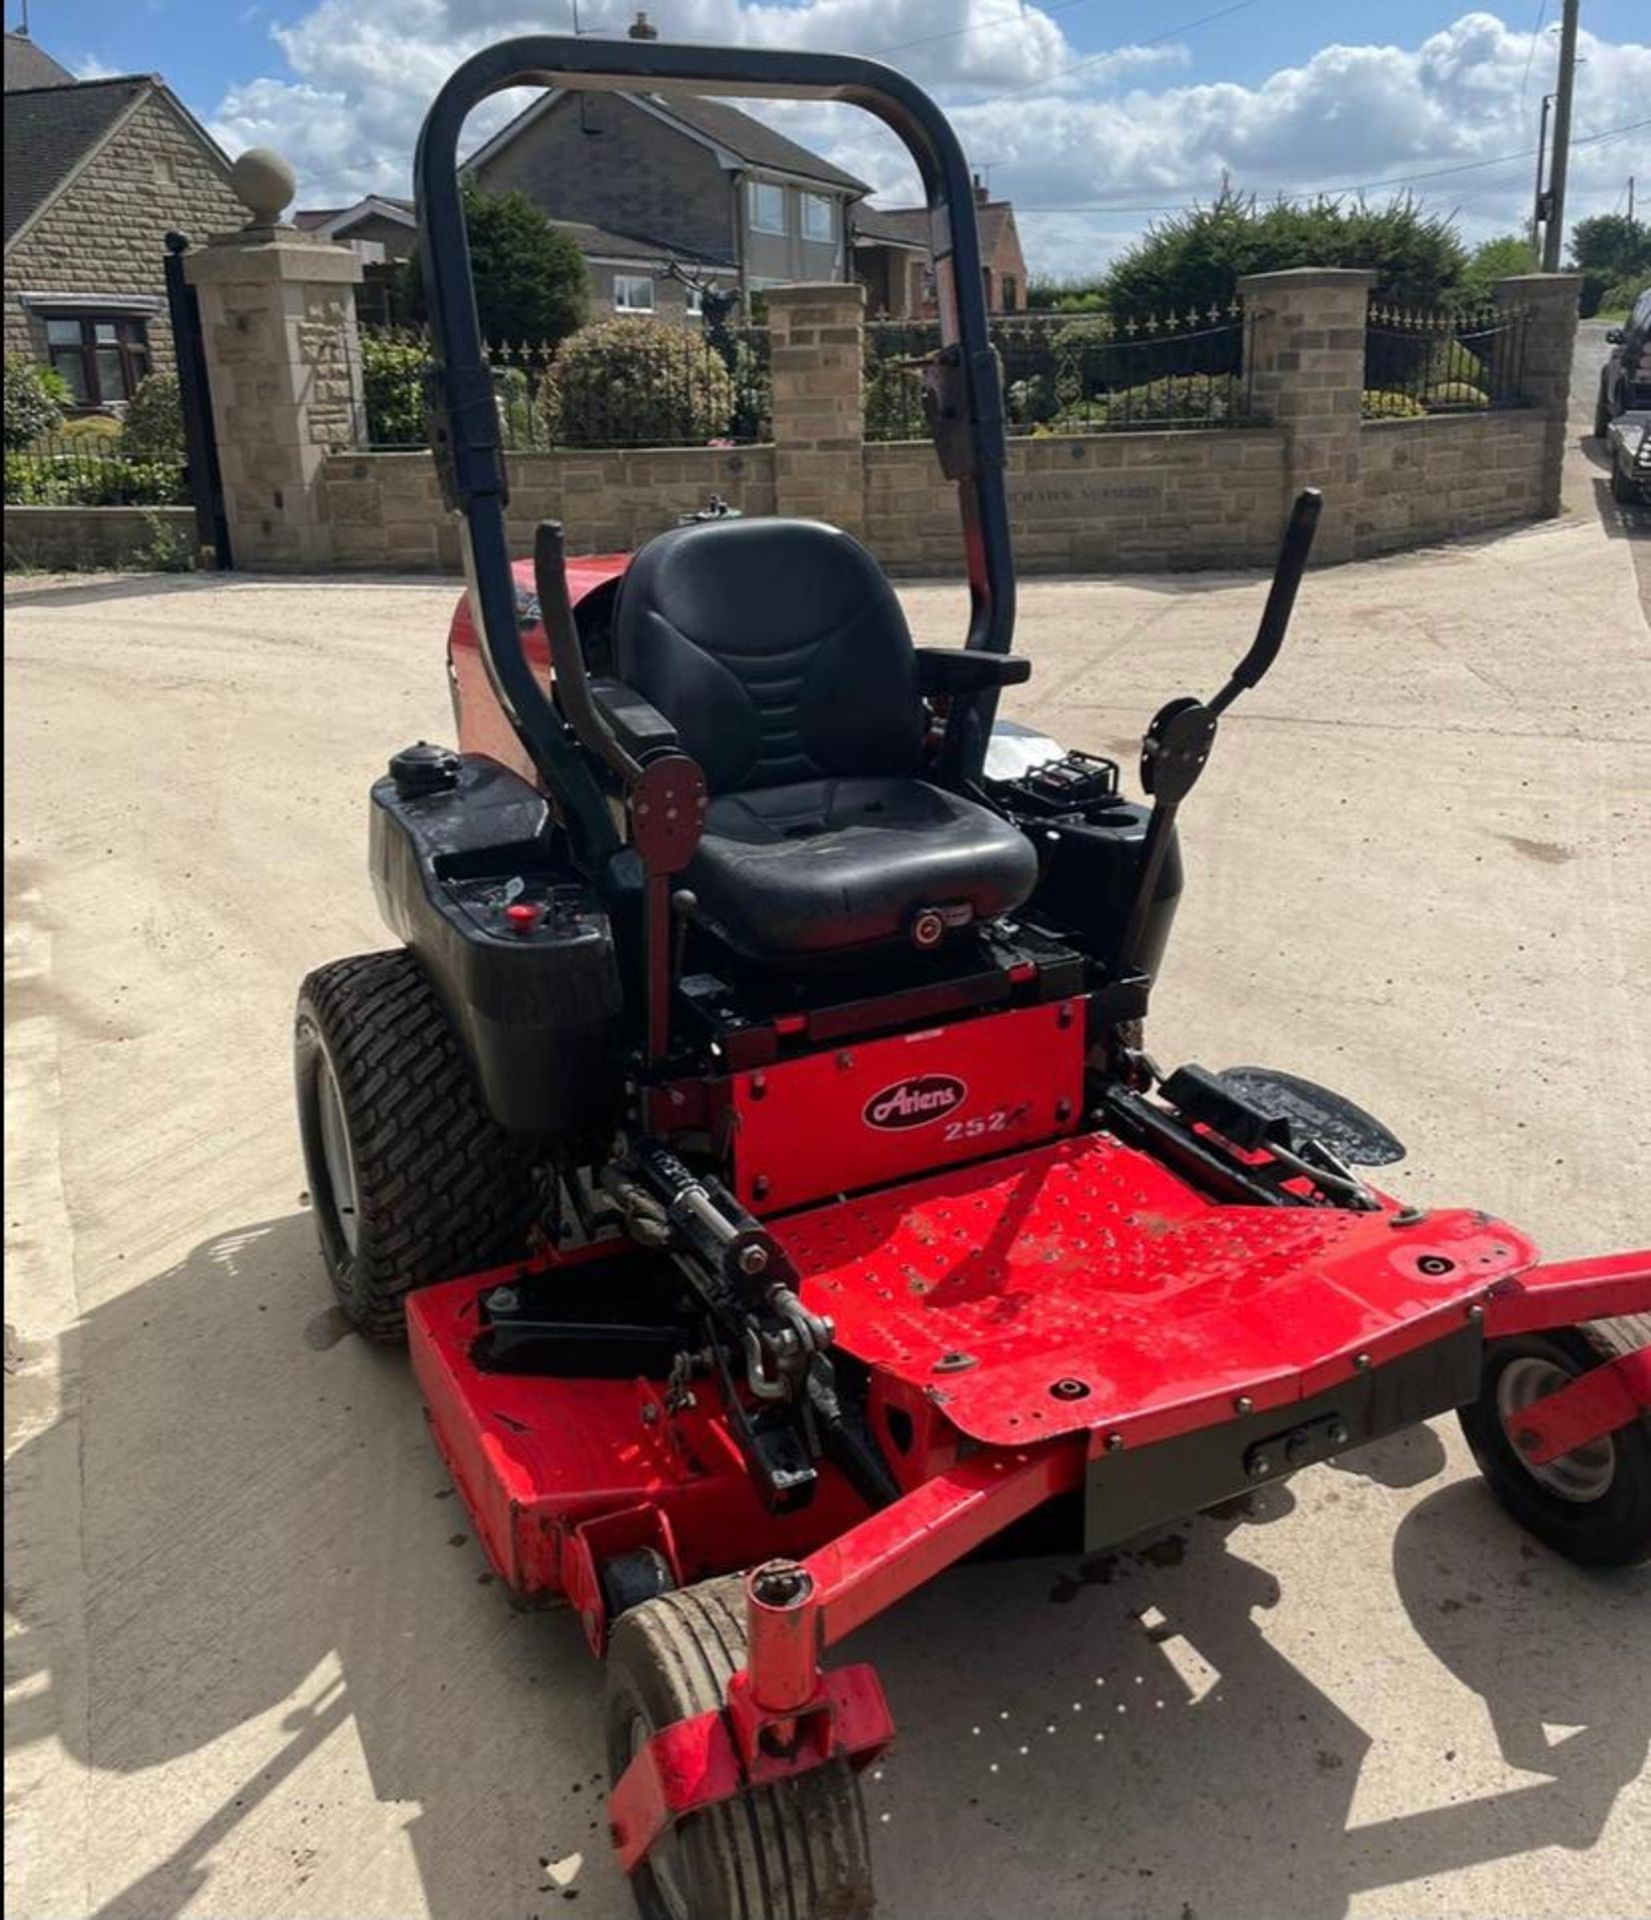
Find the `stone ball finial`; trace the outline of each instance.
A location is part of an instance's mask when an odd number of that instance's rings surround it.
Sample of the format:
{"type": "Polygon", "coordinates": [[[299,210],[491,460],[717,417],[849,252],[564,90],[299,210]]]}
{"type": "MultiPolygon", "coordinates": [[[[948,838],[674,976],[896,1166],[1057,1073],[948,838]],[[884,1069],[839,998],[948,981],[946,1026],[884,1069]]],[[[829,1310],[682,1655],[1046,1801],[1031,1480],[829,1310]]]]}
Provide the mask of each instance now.
{"type": "Polygon", "coordinates": [[[242,153],[231,166],[230,188],[252,214],[252,225],[269,226],[277,224],[296,192],[296,178],[292,167],[282,156],[270,149],[256,148],[242,153]]]}

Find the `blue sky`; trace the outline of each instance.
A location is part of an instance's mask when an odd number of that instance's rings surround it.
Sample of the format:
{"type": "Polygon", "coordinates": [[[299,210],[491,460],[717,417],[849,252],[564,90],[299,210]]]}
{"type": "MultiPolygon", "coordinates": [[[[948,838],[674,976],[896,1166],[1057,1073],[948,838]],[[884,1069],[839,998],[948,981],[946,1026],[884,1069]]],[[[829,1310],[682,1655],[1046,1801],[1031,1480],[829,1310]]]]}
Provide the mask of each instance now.
{"type": "MultiPolygon", "coordinates": [[[[1162,208],[1209,196],[1224,173],[1267,194],[1414,178],[1416,191],[1459,218],[1471,236],[1505,229],[1524,216],[1540,95],[1553,84],[1558,0],[1511,0],[1477,9],[1456,0],[1391,0],[1379,9],[1336,0],[1046,0],[1042,7],[988,0],[653,0],[651,15],[671,37],[833,47],[890,57],[951,106],[973,160],[990,167],[993,190],[1016,200],[1033,270],[1080,271],[1101,263],[1162,208]]],[[[419,115],[448,66],[476,45],[514,32],[566,28],[571,0],[31,0],[33,37],[79,72],[159,71],[232,150],[252,143],[280,146],[299,169],[303,202],[338,203],[373,187],[401,191],[419,115]]],[[[1577,132],[1609,135],[1576,155],[1574,210],[1610,211],[1630,170],[1640,173],[1642,203],[1651,203],[1651,27],[1648,0],[1584,0],[1577,132]]],[[[887,137],[845,109],[780,109],[788,129],[862,175],[885,200],[911,185],[887,137]]],[[[584,29],[623,26],[635,0],[578,0],[584,29]]]]}

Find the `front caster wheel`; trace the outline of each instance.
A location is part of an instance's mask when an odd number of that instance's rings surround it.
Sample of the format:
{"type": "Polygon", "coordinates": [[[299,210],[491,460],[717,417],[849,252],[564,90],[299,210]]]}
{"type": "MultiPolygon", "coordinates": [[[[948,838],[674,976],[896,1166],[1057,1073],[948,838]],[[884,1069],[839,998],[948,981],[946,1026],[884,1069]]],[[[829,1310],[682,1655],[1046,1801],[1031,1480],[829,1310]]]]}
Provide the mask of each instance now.
{"type": "MultiPolygon", "coordinates": [[[[642,1920],[862,1920],[873,1912],[869,1843],[858,1780],[846,1759],[746,1794],[689,1815],[659,1840],[631,1882],[642,1920]]],[[[608,1661],[607,1743],[610,1780],[616,1783],[634,1756],[659,1727],[722,1706],[727,1680],[745,1660],[745,1600],[743,1579],[730,1575],[664,1595],[625,1612],[614,1626],[608,1661]]]]}
{"type": "Polygon", "coordinates": [[[1651,1555],[1651,1414],[1541,1466],[1527,1461],[1508,1437],[1506,1423],[1521,1410],[1591,1370],[1651,1340],[1651,1317],[1636,1317],[1496,1339],[1487,1345],[1480,1398],[1460,1409],[1459,1420],[1481,1472],[1502,1504],[1521,1525],[1552,1549],[1581,1565],[1631,1566],[1651,1555]]]}

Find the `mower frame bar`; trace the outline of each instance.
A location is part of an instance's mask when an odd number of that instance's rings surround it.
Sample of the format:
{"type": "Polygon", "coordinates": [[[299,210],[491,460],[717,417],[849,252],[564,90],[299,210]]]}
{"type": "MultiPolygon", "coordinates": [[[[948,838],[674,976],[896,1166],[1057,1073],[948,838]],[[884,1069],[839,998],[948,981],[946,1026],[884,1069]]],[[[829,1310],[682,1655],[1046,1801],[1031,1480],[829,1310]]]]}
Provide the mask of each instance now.
{"type": "Polygon", "coordinates": [[[1552,1327],[1645,1312],[1651,1307],[1651,1248],[1563,1262],[1541,1263],[1492,1289],[1485,1303],[1484,1331],[1487,1338],[1539,1331],[1552,1327]]]}
{"type": "MultiPolygon", "coordinates": [[[[432,441],[447,503],[461,518],[461,549],[484,670],[513,729],[560,802],[587,866],[598,867],[619,845],[598,784],[526,659],[521,639],[506,530],[508,480],[475,297],[458,174],[459,141],[466,118],[478,104],[500,91],[523,86],[833,100],[860,107],[883,121],[903,142],[917,166],[930,216],[943,351],[951,353],[964,414],[948,431],[964,430],[970,453],[959,486],[971,607],[966,647],[1004,655],[1012,647],[1015,601],[1004,471],[1006,444],[1000,377],[990,343],[971,176],[958,139],[938,107],[903,74],[870,60],[845,56],[531,35],[474,54],[445,83],[422,125],[414,161],[418,241],[434,354],[430,385],[432,441]]],[[[996,703],[996,688],[971,693],[964,779],[978,780],[996,703]]]]}

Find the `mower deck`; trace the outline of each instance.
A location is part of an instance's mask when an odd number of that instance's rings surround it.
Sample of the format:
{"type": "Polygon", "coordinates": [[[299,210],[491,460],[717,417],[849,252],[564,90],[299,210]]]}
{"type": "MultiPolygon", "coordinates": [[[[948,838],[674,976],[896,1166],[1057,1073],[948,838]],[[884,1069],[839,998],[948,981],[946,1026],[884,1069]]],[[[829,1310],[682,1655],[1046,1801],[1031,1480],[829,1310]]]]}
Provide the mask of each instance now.
{"type": "Polygon", "coordinates": [[[1261,1411],[1312,1394],[1361,1353],[1378,1365],[1460,1323],[1465,1304],[1536,1261],[1530,1241],[1483,1214],[1445,1210],[1417,1216],[1323,1208],[1269,1208],[1212,1204],[1147,1155],[1102,1134],[1079,1137],[810,1212],[776,1227],[805,1280],[806,1303],[835,1319],[841,1348],[923,1392],[969,1438],[1001,1447],[1100,1426],[1139,1443],[1220,1417],[1240,1391],[1261,1411]]]}
{"type": "MultiPolygon", "coordinates": [[[[773,1224],[803,1277],[806,1302],[836,1320],[840,1349],[869,1367],[883,1397],[918,1413],[922,1458],[900,1463],[908,1485],[957,1455],[957,1436],[1009,1450],[1088,1431],[1101,1444],[1139,1446],[1230,1419],[1240,1397],[1256,1415],[1301,1401],[1458,1330],[1475,1302],[1535,1263],[1526,1238],[1478,1213],[1407,1214],[1213,1205],[1140,1151],[1096,1133],[948,1171],[914,1184],[810,1210],[773,1224]]],[[[769,1513],[746,1471],[716,1382],[700,1382],[691,1405],[669,1405],[662,1380],[490,1371],[478,1355],[479,1299],[491,1286],[537,1275],[554,1299],[556,1273],[591,1281],[608,1262],[587,1257],[469,1277],[416,1292],[407,1306],[413,1355],[435,1434],[496,1567],[517,1591],[578,1589],[584,1565],[645,1545],[689,1575],[745,1565],[760,1554],[807,1553],[864,1517],[865,1507],[835,1474],[823,1474],[814,1501],[796,1513],[769,1513]]]]}

